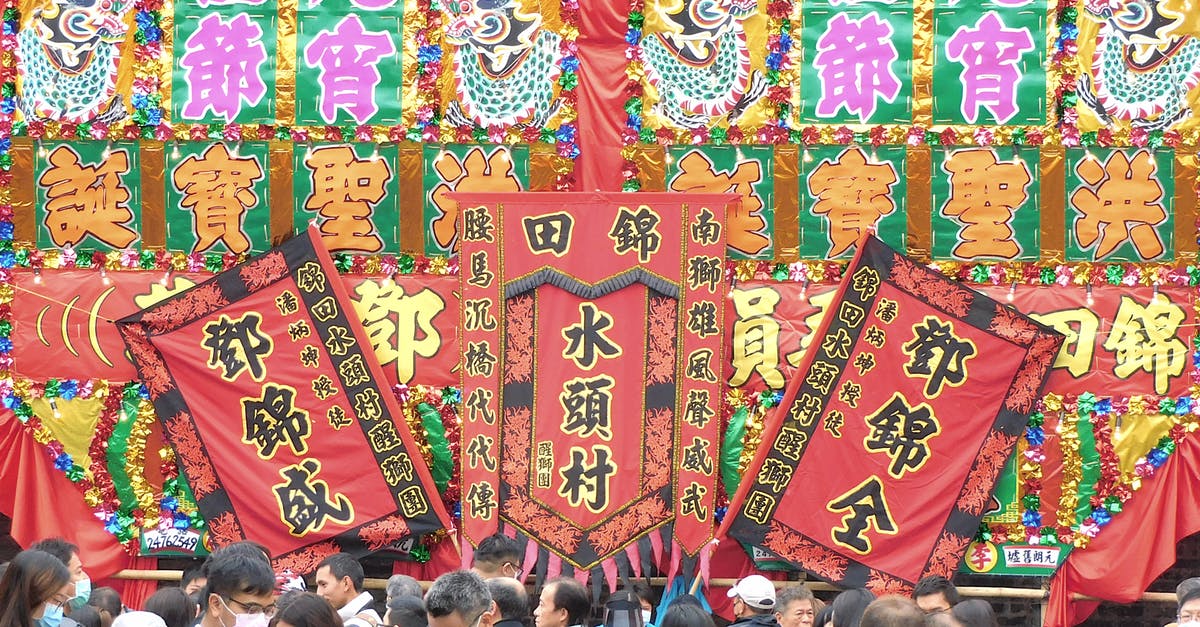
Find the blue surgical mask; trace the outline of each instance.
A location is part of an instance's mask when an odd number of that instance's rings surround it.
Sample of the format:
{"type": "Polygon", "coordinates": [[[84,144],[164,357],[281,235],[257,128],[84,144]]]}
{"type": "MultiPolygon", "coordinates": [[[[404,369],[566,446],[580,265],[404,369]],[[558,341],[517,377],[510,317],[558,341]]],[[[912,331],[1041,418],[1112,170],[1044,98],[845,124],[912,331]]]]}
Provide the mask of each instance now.
{"type": "Polygon", "coordinates": [[[87,604],[91,594],[92,588],[90,579],[86,577],[83,579],[75,582],[75,596],[68,601],[68,606],[73,610],[78,609],[87,604]]]}
{"type": "Polygon", "coordinates": [[[39,627],[59,627],[63,620],[64,614],[63,607],[60,605],[47,603],[45,606],[42,617],[37,620],[39,627]]]}

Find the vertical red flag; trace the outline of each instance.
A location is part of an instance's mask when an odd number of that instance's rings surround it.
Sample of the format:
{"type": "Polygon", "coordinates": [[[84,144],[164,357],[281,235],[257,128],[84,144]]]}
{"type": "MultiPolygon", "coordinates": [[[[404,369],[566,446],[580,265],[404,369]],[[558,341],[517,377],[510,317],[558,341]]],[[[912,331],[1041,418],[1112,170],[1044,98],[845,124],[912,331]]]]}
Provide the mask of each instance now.
{"type": "Polygon", "coordinates": [[[694,558],[713,536],[717,483],[726,206],[738,198],[732,195],[548,193],[544,194],[455,194],[462,210],[461,243],[463,386],[463,517],[465,538],[474,544],[499,529],[514,528],[576,569],[594,569],[649,533],[663,533],[679,559],[694,558]]]}
{"type": "Polygon", "coordinates": [[[923,576],[953,574],[978,525],[997,476],[1013,450],[1063,340],[1060,334],[895,252],[873,236],[864,238],[799,367],[731,504],[722,531],[739,540],[760,547],[839,586],[866,586],[880,593],[903,593],[923,576]]]}
{"type": "Polygon", "coordinates": [[[117,323],[162,423],[166,440],[171,444],[195,494],[215,545],[251,538],[265,544],[282,565],[307,573],[325,556],[340,550],[357,554],[378,549],[407,536],[449,527],[450,523],[421,454],[408,429],[337,272],[318,235],[311,228],[277,248],[117,323]]]}

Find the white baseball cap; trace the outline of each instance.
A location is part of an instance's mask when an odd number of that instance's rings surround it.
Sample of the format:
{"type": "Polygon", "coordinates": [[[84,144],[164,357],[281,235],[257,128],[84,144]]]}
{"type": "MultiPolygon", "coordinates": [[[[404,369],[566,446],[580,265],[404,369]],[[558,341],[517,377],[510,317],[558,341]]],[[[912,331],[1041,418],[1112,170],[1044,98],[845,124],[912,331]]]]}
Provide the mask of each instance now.
{"type": "Polygon", "coordinates": [[[775,608],[776,593],[774,585],[767,579],[761,575],[753,574],[740,580],[727,591],[727,598],[739,597],[748,605],[757,609],[768,610],[775,608]]]}

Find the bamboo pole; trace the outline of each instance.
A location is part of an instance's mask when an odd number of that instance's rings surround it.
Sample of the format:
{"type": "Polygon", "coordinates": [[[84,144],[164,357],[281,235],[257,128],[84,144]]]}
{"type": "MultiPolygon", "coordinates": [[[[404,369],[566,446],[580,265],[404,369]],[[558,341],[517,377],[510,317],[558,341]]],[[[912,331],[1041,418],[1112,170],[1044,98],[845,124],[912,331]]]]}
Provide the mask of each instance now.
{"type": "MultiPolygon", "coordinates": [[[[960,596],[973,597],[1047,600],[1049,595],[1048,591],[1040,589],[981,586],[963,586],[957,588],[960,596]]],[[[111,578],[125,580],[180,581],[182,577],[182,570],[123,570],[115,574],[111,578]]],[[[1142,602],[1177,604],[1175,593],[1146,592],[1138,600],[1142,602]]],[[[828,583],[816,581],[802,581],[812,591],[837,591],[840,589],[828,583]]],[[[387,579],[366,578],[363,586],[368,589],[385,589],[387,579]]],[[[709,583],[711,587],[731,587],[738,580],[730,578],[712,578],[709,583]]],[[[652,577],[647,582],[654,586],[664,586],[668,584],[666,577],[652,577]]],[[[1103,601],[1102,599],[1075,593],[1074,600],[1103,601]]],[[[777,589],[800,582],[786,581],[773,581],[777,589]]],[[[427,590],[432,581],[420,581],[422,588],[427,590]]],[[[644,577],[638,581],[647,581],[644,577]]]]}

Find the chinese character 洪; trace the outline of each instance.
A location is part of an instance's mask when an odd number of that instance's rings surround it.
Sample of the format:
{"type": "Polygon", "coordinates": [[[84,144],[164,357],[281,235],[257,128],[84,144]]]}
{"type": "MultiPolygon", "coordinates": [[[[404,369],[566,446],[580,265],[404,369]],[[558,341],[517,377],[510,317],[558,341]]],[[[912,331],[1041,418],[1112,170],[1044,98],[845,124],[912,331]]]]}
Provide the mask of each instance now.
{"type": "Polygon", "coordinates": [[[1102,167],[1098,160],[1090,156],[1082,160],[1076,167],[1076,172],[1086,185],[1075,190],[1071,195],[1071,204],[1078,214],[1074,222],[1075,237],[1083,249],[1095,246],[1094,258],[1099,261],[1114,251],[1128,239],[1142,260],[1155,259],[1164,253],[1164,245],[1155,227],[1165,222],[1168,216],[1163,203],[1164,190],[1156,175],[1157,165],[1151,152],[1138,150],[1132,161],[1121,150],[1114,150],[1102,167]]]}

